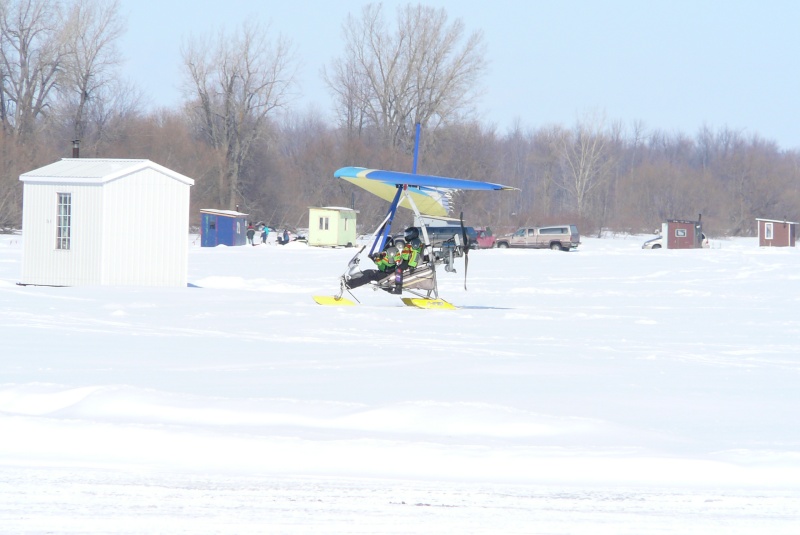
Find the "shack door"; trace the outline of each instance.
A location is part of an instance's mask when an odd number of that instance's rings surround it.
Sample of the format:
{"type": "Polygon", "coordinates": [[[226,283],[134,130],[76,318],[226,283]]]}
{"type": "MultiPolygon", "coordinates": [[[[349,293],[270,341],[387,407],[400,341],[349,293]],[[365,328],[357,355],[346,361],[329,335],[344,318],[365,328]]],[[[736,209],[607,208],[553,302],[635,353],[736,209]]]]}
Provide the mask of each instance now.
{"type": "Polygon", "coordinates": [[[217,215],[204,213],[203,216],[201,229],[202,233],[201,246],[206,247],[213,247],[218,245],[217,215]]]}

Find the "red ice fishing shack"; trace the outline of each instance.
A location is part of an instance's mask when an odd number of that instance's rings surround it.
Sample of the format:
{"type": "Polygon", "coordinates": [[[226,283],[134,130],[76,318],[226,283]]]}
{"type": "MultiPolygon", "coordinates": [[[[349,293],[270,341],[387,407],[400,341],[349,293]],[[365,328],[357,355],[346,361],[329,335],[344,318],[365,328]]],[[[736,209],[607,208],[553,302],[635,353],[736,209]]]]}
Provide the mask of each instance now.
{"type": "Polygon", "coordinates": [[[708,241],[706,236],[702,230],[701,215],[697,221],[683,220],[674,219],[665,221],[662,225],[662,230],[661,234],[665,239],[664,247],[668,249],[691,249],[695,248],[708,247],[708,241]]]}
{"type": "Polygon", "coordinates": [[[798,223],[784,220],[764,219],[756,218],[758,229],[759,247],[794,247],[796,240],[798,223]]]}

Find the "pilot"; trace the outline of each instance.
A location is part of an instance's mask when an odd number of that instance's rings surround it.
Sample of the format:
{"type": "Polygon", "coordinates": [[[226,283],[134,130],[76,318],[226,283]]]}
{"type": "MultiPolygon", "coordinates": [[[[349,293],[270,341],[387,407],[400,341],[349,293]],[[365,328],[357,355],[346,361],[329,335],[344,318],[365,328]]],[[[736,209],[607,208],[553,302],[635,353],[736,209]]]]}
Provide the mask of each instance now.
{"type": "Polygon", "coordinates": [[[405,240],[405,244],[403,248],[395,257],[395,261],[398,267],[404,270],[408,268],[412,270],[416,268],[419,262],[419,258],[422,251],[422,245],[419,239],[419,230],[415,227],[410,227],[405,230],[404,236],[405,240]]]}
{"type": "Polygon", "coordinates": [[[406,243],[400,254],[400,258],[399,267],[402,269],[410,269],[412,272],[418,265],[421,252],[421,241],[417,238],[413,238],[412,240],[406,243]]]}

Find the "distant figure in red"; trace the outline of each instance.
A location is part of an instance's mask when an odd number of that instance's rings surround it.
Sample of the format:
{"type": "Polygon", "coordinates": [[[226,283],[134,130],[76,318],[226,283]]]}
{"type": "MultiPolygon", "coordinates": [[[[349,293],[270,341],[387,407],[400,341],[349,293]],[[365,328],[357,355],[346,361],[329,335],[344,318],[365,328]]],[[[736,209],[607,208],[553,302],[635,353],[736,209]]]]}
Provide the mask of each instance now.
{"type": "Polygon", "coordinates": [[[254,246],[255,245],[254,240],[255,230],[252,224],[249,224],[247,228],[247,243],[254,246]]]}

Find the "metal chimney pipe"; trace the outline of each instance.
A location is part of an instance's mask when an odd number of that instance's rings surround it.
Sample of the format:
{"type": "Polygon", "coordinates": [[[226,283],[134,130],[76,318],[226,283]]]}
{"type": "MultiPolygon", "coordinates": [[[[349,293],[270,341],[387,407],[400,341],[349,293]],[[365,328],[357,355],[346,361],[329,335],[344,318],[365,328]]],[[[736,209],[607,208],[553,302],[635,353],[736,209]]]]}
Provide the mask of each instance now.
{"type": "Polygon", "coordinates": [[[75,158],[79,158],[79,148],[80,140],[76,140],[78,139],[72,141],[73,146],[72,147],[72,157],[75,158]]]}

